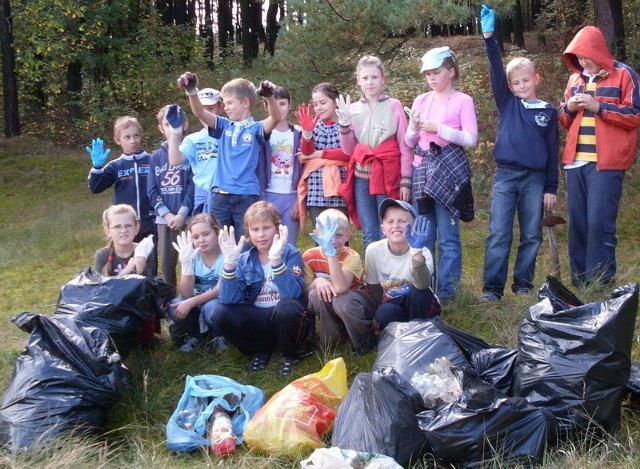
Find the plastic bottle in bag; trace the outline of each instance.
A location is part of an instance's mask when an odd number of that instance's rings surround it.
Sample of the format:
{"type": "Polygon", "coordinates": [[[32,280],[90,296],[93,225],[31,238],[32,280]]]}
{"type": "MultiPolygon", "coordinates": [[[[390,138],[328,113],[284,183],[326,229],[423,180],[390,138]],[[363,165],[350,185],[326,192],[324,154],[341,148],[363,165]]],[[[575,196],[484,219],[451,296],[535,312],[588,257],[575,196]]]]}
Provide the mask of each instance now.
{"type": "Polygon", "coordinates": [[[220,408],[216,408],[211,418],[211,424],[208,437],[210,442],[210,451],[217,456],[226,456],[235,452],[236,446],[236,442],[231,420],[228,414],[220,408]]]}

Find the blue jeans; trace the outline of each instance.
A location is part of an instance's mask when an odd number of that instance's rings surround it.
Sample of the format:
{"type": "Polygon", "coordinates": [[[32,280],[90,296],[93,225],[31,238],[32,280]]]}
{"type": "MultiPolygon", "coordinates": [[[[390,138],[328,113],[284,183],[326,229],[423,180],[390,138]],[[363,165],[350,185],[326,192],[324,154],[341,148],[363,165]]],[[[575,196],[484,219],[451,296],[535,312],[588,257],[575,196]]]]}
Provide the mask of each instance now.
{"type": "MultiPolygon", "coordinates": [[[[436,272],[432,273],[436,281],[436,294],[440,300],[450,300],[455,296],[462,274],[462,249],[459,228],[459,220],[454,222],[441,204],[434,201],[431,208],[430,212],[424,215],[429,220],[429,228],[427,242],[427,246],[433,257],[436,272]],[[436,250],[436,240],[438,245],[436,250]]],[[[414,199],[413,205],[417,213],[420,213],[414,199]]]]}
{"type": "Polygon", "coordinates": [[[370,195],[369,190],[369,180],[356,177],[354,179],[354,191],[355,201],[358,218],[362,226],[363,234],[363,252],[366,251],[366,247],[373,242],[380,240],[382,236],[380,228],[381,222],[378,215],[378,209],[382,202],[386,197],[386,195],[370,195]]]}
{"type": "Polygon", "coordinates": [[[186,299],[182,297],[179,297],[172,300],[167,311],[169,318],[177,325],[187,333],[190,337],[199,337],[201,334],[199,321],[200,319],[201,309],[197,307],[190,310],[186,317],[179,319],[175,317],[175,304],[186,299]]]}
{"type": "Polygon", "coordinates": [[[566,170],[566,175],[568,194],[568,229],[569,256],[572,281],[579,285],[593,280],[603,283],[611,282],[616,272],[616,261],[615,250],[617,245],[616,224],[624,176],[624,170],[597,170],[595,163],[589,163],[580,167],[566,170]]]}
{"type": "Polygon", "coordinates": [[[259,196],[255,195],[224,194],[213,192],[212,194],[210,212],[216,219],[220,226],[234,226],[236,242],[244,232],[244,214],[251,205],[259,200],[259,196]]]}
{"type": "Polygon", "coordinates": [[[533,286],[537,253],[542,240],[541,224],[543,208],[543,194],[546,174],[542,171],[518,170],[497,168],[494,178],[490,214],[489,234],[486,243],[483,277],[483,292],[494,293],[502,297],[507,277],[509,257],[513,236],[513,226],[516,209],[518,214],[520,236],[513,274],[512,292],[521,289],[531,290],[533,286]]]}

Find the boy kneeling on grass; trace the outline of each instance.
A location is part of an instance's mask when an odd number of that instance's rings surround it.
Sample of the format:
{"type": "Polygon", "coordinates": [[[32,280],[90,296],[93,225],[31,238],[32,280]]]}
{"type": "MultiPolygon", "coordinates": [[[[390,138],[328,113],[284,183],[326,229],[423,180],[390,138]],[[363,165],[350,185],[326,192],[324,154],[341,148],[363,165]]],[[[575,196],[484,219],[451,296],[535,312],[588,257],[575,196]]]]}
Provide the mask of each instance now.
{"type": "Polygon", "coordinates": [[[362,277],[363,273],[362,260],[356,251],[345,245],[351,237],[348,220],[345,214],[337,209],[326,209],[317,217],[315,231],[310,235],[319,245],[304,252],[303,257],[305,269],[305,283],[309,298],[308,310],[319,316],[321,325],[320,344],[325,349],[348,337],[356,355],[364,355],[375,348],[376,340],[373,324],[373,314],[376,306],[373,300],[363,289],[362,277]]]}
{"type": "Polygon", "coordinates": [[[379,303],[374,316],[377,332],[382,332],[389,323],[395,321],[405,322],[417,319],[440,320],[441,305],[431,289],[432,281],[433,260],[431,252],[427,248],[428,220],[423,216],[416,217],[415,209],[407,202],[386,198],[380,205],[379,216],[382,221],[381,230],[385,238],[370,244],[365,252],[365,275],[366,283],[375,301],[379,303]]]}

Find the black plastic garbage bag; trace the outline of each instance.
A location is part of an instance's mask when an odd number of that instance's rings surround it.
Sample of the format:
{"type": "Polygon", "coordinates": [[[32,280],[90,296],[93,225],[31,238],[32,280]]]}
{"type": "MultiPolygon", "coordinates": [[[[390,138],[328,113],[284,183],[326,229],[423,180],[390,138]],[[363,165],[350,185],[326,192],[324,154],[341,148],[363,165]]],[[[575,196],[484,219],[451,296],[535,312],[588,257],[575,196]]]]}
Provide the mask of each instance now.
{"type": "Polygon", "coordinates": [[[538,291],[537,295],[540,300],[547,298],[549,299],[553,307],[554,311],[560,311],[584,305],[583,301],[581,300],[572,292],[566,287],[556,278],[552,276],[547,276],[546,281],[538,291]]]}
{"type": "Polygon", "coordinates": [[[608,433],[617,430],[620,422],[621,405],[629,379],[631,364],[630,356],[638,304],[638,284],[629,284],[613,291],[611,299],[559,311],[554,310],[554,303],[550,298],[546,298],[531,307],[519,330],[519,350],[514,371],[512,395],[524,397],[535,406],[546,408],[558,418],[558,432],[562,437],[587,428],[599,427],[608,433]]]}
{"type": "Polygon", "coordinates": [[[473,353],[471,357],[471,363],[478,377],[490,384],[506,395],[509,395],[512,386],[513,374],[516,359],[518,354],[517,350],[497,346],[489,348],[483,349],[473,353]]]}
{"type": "Polygon", "coordinates": [[[640,396],[640,362],[634,362],[631,366],[630,377],[627,386],[628,391],[640,396]]]}
{"type": "Polygon", "coordinates": [[[173,287],[158,278],[153,279],[138,275],[128,275],[120,277],[106,277],[88,267],[62,287],[59,297],[54,317],[71,317],[91,324],[108,333],[115,343],[124,360],[135,345],[138,335],[153,316],[162,316],[173,295],[173,287]]]}
{"type": "Polygon", "coordinates": [[[12,452],[18,452],[50,442],[55,437],[70,432],[94,431],[101,426],[104,414],[120,397],[127,383],[127,369],[122,365],[120,357],[107,334],[94,326],[78,321],[22,312],[11,320],[30,335],[25,348],[17,360],[0,408],[0,446],[7,446],[12,452]]]}
{"type": "Polygon", "coordinates": [[[464,353],[452,337],[449,332],[443,332],[440,325],[427,321],[416,320],[407,322],[392,322],[384,330],[379,342],[377,356],[372,369],[392,367],[409,382],[416,372],[424,373],[427,369],[437,358],[446,357],[456,367],[472,372],[472,368],[464,353]]]}
{"type": "Polygon", "coordinates": [[[363,452],[384,454],[391,457],[403,466],[420,455],[426,440],[419,427],[416,415],[424,409],[422,396],[400,375],[391,368],[384,368],[357,375],[345,399],[338,410],[332,435],[331,446],[363,452]]]}
{"type": "Polygon", "coordinates": [[[443,465],[453,465],[459,467],[480,467],[497,457],[501,464],[534,464],[541,461],[549,432],[554,428],[554,417],[544,410],[534,407],[524,399],[507,397],[488,383],[469,377],[458,371],[456,375],[461,383],[462,393],[456,401],[442,407],[421,412],[418,416],[419,426],[424,431],[430,453],[443,465]]]}

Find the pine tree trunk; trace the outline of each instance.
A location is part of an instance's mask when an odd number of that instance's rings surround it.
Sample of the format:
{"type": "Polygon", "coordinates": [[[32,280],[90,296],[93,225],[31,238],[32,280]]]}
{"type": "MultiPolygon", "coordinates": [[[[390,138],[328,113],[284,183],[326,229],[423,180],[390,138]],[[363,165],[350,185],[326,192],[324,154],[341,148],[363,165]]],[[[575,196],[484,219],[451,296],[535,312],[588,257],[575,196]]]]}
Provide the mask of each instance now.
{"type": "Polygon", "coordinates": [[[20,135],[19,107],[17,81],[15,70],[15,51],[13,45],[13,37],[12,22],[10,0],[0,0],[0,46],[2,59],[4,119],[5,127],[4,132],[6,137],[12,137],[20,135]]]}

